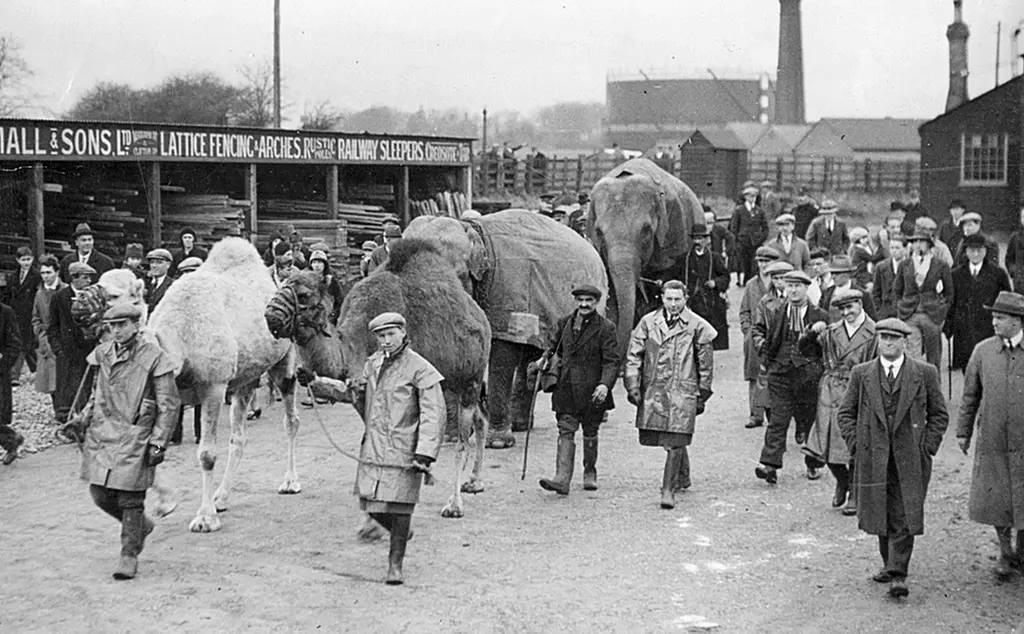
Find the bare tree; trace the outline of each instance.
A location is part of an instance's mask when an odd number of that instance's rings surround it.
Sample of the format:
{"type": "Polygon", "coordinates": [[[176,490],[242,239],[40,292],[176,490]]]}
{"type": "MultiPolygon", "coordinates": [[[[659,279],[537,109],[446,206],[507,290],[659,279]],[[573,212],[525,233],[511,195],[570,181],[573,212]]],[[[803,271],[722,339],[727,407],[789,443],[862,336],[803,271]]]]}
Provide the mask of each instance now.
{"type": "Polygon", "coordinates": [[[31,105],[32,98],[27,92],[26,83],[34,74],[23,57],[20,44],[13,38],[3,34],[0,38],[0,116],[13,116],[20,110],[31,105]]]}
{"type": "Polygon", "coordinates": [[[328,131],[336,129],[341,122],[345,119],[345,115],[330,105],[329,101],[324,101],[314,105],[307,103],[304,111],[300,118],[301,129],[306,130],[328,131]]]}
{"type": "Polygon", "coordinates": [[[273,66],[269,60],[263,60],[252,64],[243,66],[238,70],[244,81],[240,88],[240,92],[237,99],[233,119],[234,125],[253,127],[272,127],[274,123],[274,81],[273,66]]]}

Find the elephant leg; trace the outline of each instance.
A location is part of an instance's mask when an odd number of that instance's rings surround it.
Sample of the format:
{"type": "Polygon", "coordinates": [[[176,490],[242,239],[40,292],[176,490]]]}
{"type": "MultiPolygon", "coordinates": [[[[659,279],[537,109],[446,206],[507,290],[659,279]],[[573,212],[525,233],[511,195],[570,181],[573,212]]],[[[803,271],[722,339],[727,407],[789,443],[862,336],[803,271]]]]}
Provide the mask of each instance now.
{"type": "Polygon", "coordinates": [[[541,356],[542,350],[529,346],[523,346],[519,364],[516,368],[509,397],[509,412],[513,432],[525,432],[530,424],[530,418],[532,402],[532,392],[533,386],[528,384],[527,377],[527,366],[541,356]]]}
{"type": "Polygon", "coordinates": [[[520,363],[523,351],[523,345],[496,339],[492,343],[488,369],[488,412],[491,423],[487,444],[488,448],[501,449],[513,447],[516,440],[512,434],[509,403],[514,374],[520,363]]]}

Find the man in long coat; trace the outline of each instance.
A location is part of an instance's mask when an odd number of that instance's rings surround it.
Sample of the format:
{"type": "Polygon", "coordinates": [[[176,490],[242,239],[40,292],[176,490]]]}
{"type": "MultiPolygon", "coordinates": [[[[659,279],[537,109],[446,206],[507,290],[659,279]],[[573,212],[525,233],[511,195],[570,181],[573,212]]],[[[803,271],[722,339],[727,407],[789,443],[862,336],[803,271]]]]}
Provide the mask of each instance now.
{"type": "Polygon", "coordinates": [[[706,225],[709,228],[711,237],[711,251],[717,255],[721,256],[729,271],[730,261],[735,257],[735,250],[736,242],[735,237],[726,226],[718,223],[716,213],[707,205],[703,205],[706,225]]]}
{"type": "Polygon", "coordinates": [[[951,274],[954,291],[952,304],[942,329],[947,338],[952,338],[950,365],[952,369],[965,369],[972,352],[978,343],[994,334],[992,321],[984,307],[993,304],[1000,292],[1012,290],[1007,272],[986,257],[988,246],[984,237],[979,234],[972,234],[963,239],[965,253],[968,261],[954,269],[951,274]]]}
{"type": "Polygon", "coordinates": [[[51,306],[58,291],[67,286],[59,278],[59,263],[53,255],[47,255],[42,258],[39,266],[41,281],[33,304],[32,324],[33,330],[38,342],[35,388],[37,392],[50,394],[55,416],[57,412],[57,398],[56,394],[57,376],[56,360],[48,336],[51,314],[51,306]]]}
{"type": "Polygon", "coordinates": [[[994,570],[999,577],[1009,577],[1013,568],[1024,567],[1024,419],[1020,414],[1024,409],[1024,386],[1019,378],[1024,374],[1024,330],[1024,295],[1002,291],[990,307],[995,335],[978,344],[971,356],[967,367],[956,435],[961,450],[966,454],[977,431],[977,446],[975,450],[968,516],[974,521],[994,526],[999,540],[1001,554],[994,570]],[[1012,539],[1013,530],[1017,530],[1015,551],[1012,539]]]}
{"type": "Polygon", "coordinates": [[[66,420],[86,368],[86,359],[95,344],[76,323],[72,314],[72,302],[77,293],[92,283],[96,271],[88,265],[77,262],[73,262],[68,269],[72,284],[57,291],[50,305],[50,316],[47,337],[56,360],[57,379],[55,404],[57,421],[64,423],[66,420]]]}
{"type": "Polygon", "coordinates": [[[736,239],[736,256],[732,267],[737,273],[739,284],[743,285],[757,274],[754,265],[754,258],[757,247],[763,243],[768,233],[768,227],[765,213],[756,203],[759,192],[756,186],[750,184],[744,186],[742,193],[744,201],[735,208],[730,219],[729,229],[736,239]]]}
{"type": "Polygon", "coordinates": [[[826,199],[822,204],[819,214],[810,224],[804,237],[810,249],[825,248],[833,255],[846,254],[850,244],[847,227],[845,223],[837,218],[838,206],[833,200],[826,199]]]}
{"type": "Polygon", "coordinates": [[[752,332],[752,325],[760,299],[773,290],[772,276],[765,269],[780,258],[778,252],[767,246],[758,247],[755,258],[759,271],[758,277],[751,280],[745,287],[739,310],[740,325],[744,340],[744,379],[748,384],[748,396],[749,418],[744,427],[753,428],[763,425],[767,400],[766,389],[760,385],[759,378],[760,361],[753,345],[752,332]]]}
{"type": "Polygon", "coordinates": [[[857,513],[859,529],[877,536],[883,567],[873,578],[878,583],[890,583],[889,594],[893,597],[906,596],[909,592],[906,581],[915,536],[924,533],[924,503],[931,472],[932,458],[937,452],[948,423],[948,416],[937,369],[932,365],[915,360],[904,352],[911,327],[898,319],[890,318],[876,323],[880,358],[854,367],[844,401],[838,412],[838,424],[848,448],[856,463],[853,486],[857,488],[857,513]]]}
{"type": "Polygon", "coordinates": [[[73,235],[75,246],[75,252],[64,257],[60,262],[60,277],[65,283],[70,283],[70,265],[74,262],[90,266],[95,272],[96,278],[115,267],[112,259],[98,250],[94,248],[94,237],[90,226],[86,223],[79,223],[73,235]]]}
{"type": "Polygon", "coordinates": [[[558,382],[552,397],[552,408],[556,415],[558,434],[555,477],[540,479],[540,487],[564,495],[568,494],[574,468],[576,430],[583,426],[583,440],[584,490],[597,490],[598,431],[604,414],[615,407],[611,392],[618,375],[620,359],[616,340],[615,325],[595,311],[602,294],[600,290],[590,285],[581,285],[572,291],[578,307],[570,314],[559,320],[557,327],[559,338],[550,354],[559,354],[560,364],[558,382]]]}
{"type": "Polygon", "coordinates": [[[32,312],[35,296],[41,280],[38,270],[34,265],[34,257],[31,250],[27,247],[19,247],[17,251],[17,260],[19,268],[16,274],[16,278],[10,290],[8,304],[16,314],[22,348],[21,353],[16,360],[12,360],[11,379],[13,383],[17,383],[21,374],[23,361],[28,367],[30,372],[36,372],[35,338],[31,324],[32,312]]]}
{"type": "Polygon", "coordinates": [[[856,289],[843,289],[832,295],[830,309],[834,308],[841,313],[841,319],[833,323],[819,336],[810,331],[808,339],[818,338],[821,342],[824,369],[819,388],[816,418],[809,433],[807,442],[801,450],[827,466],[837,481],[832,503],[833,508],[843,507],[843,515],[856,515],[856,488],[851,491],[850,478],[854,470],[853,461],[842,437],[837,420],[837,414],[846,392],[852,367],[876,358],[877,350],[875,323],[862,308],[863,292],[856,289]]]}
{"type": "Polygon", "coordinates": [[[781,260],[787,261],[797,270],[808,271],[810,262],[810,250],[807,243],[801,238],[794,235],[795,218],[792,214],[784,213],[777,217],[775,221],[780,233],[773,239],[765,244],[779,252],[781,260]]]}
{"type": "Polygon", "coordinates": [[[896,304],[898,299],[894,294],[895,279],[900,265],[906,254],[906,239],[900,235],[890,235],[888,246],[890,256],[876,266],[873,275],[873,285],[871,289],[871,297],[875,306],[877,320],[879,320],[897,316],[896,304]]]}
{"type": "Polygon", "coordinates": [[[636,423],[641,446],[662,446],[667,452],[661,489],[661,508],[672,509],[675,505],[675,494],[690,487],[690,465],[687,448],[694,434],[696,417],[702,413],[712,393],[714,366],[712,342],[718,334],[710,324],[687,308],[685,286],[679,280],[669,280],[662,288],[663,307],[643,316],[632,333],[628,347],[624,380],[629,402],[637,407],[636,423]]]}
{"type": "Polygon", "coordinates": [[[729,346],[727,315],[728,308],[726,294],[731,276],[721,256],[711,251],[710,244],[711,234],[703,227],[698,226],[691,230],[692,247],[681,260],[681,270],[675,272],[672,278],[682,280],[687,289],[688,305],[691,310],[711,324],[718,334],[713,344],[715,350],[727,350],[729,346]]]}
{"type": "Polygon", "coordinates": [[[908,342],[912,356],[923,354],[927,361],[938,369],[942,353],[941,339],[943,324],[953,297],[953,285],[949,267],[946,263],[934,255],[931,249],[932,241],[931,235],[926,232],[915,234],[910,240],[912,252],[901,264],[894,282],[893,293],[897,300],[898,318],[911,327],[913,333],[908,342]]]}
{"type": "Polygon", "coordinates": [[[22,434],[15,432],[11,426],[13,411],[13,398],[10,371],[20,353],[21,347],[17,324],[17,318],[13,310],[7,305],[0,303],[0,445],[6,452],[2,461],[2,465],[9,465],[17,458],[19,448],[25,442],[22,434]]]}

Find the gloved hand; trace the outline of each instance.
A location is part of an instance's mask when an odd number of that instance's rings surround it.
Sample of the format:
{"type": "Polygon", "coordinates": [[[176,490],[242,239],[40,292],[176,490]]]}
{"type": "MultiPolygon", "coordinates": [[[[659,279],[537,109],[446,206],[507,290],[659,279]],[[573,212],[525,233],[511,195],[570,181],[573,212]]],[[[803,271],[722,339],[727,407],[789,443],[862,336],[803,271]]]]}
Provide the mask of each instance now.
{"type": "Polygon", "coordinates": [[[304,387],[308,387],[311,382],[316,379],[316,375],[314,372],[310,371],[305,368],[299,368],[296,373],[296,377],[300,385],[304,387]]]}
{"type": "Polygon", "coordinates": [[[146,450],[146,466],[153,467],[157,466],[163,462],[165,457],[165,449],[156,445],[148,444],[146,450]]]}
{"type": "Polygon", "coordinates": [[[627,396],[628,401],[635,406],[639,406],[642,400],[641,394],[639,389],[633,388],[628,391],[627,396]]]}

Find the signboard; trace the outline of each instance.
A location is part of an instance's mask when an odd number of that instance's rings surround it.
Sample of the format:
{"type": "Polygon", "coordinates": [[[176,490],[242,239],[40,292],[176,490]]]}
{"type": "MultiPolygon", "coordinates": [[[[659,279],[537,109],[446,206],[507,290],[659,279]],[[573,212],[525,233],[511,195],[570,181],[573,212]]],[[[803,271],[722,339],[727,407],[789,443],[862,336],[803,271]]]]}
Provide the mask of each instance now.
{"type": "Polygon", "coordinates": [[[173,126],[155,124],[135,125],[123,123],[90,123],[67,121],[33,121],[0,119],[0,160],[77,161],[149,160],[153,161],[324,164],[344,163],[414,165],[470,165],[470,141],[452,139],[321,132],[173,126]]]}

